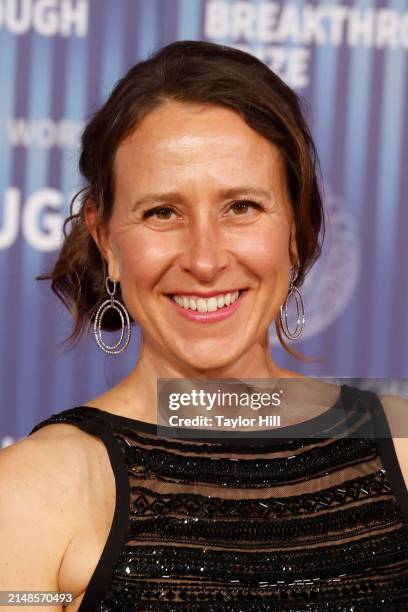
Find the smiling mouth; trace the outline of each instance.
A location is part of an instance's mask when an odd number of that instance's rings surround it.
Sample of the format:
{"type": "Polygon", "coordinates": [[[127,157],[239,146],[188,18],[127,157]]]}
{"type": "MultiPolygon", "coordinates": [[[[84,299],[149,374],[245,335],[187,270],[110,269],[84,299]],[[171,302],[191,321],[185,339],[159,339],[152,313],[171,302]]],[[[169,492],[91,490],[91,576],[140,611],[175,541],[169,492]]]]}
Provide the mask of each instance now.
{"type": "MultiPolygon", "coordinates": [[[[239,306],[248,288],[244,289],[238,289],[234,292],[230,292],[231,299],[223,299],[222,305],[219,301],[220,297],[227,294],[220,293],[207,299],[199,298],[191,298],[184,300],[171,297],[178,294],[164,294],[169,301],[185,316],[190,319],[205,322],[221,320],[234,312],[239,306]]],[[[186,298],[189,296],[181,296],[186,298]]]]}
{"type": "MultiPolygon", "coordinates": [[[[222,293],[222,292],[206,297],[199,295],[194,295],[193,293],[186,295],[175,293],[167,293],[163,294],[165,295],[173,300],[176,296],[183,297],[191,297],[196,300],[208,300],[213,297],[216,298],[220,297],[222,295],[227,295],[227,293],[234,293],[234,291],[226,291],[222,293]]],[[[245,291],[247,291],[248,287],[245,287],[245,289],[238,289],[238,297],[242,297],[241,296],[245,291]]]]}

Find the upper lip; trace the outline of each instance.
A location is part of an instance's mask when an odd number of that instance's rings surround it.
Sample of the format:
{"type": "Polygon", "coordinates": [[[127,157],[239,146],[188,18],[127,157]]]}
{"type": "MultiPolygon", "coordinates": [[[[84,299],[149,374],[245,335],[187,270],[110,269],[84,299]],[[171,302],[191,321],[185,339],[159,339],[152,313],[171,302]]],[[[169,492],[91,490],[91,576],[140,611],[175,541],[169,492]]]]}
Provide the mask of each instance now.
{"type": "Polygon", "coordinates": [[[236,291],[241,291],[245,289],[241,287],[241,288],[230,289],[224,290],[215,290],[206,292],[200,291],[175,291],[168,295],[192,296],[196,296],[200,297],[207,298],[217,295],[230,293],[234,293],[236,291]]]}

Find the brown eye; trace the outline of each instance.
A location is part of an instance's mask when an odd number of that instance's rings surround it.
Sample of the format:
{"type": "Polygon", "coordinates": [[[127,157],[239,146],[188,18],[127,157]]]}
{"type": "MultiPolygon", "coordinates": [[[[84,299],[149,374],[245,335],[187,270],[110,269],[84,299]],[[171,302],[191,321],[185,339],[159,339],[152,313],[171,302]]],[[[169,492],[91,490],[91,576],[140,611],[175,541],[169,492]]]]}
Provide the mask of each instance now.
{"type": "Polygon", "coordinates": [[[143,219],[145,219],[153,216],[157,216],[157,220],[158,219],[166,220],[170,218],[168,213],[172,214],[172,209],[169,207],[155,207],[144,212],[143,215],[143,219]]]}
{"type": "Polygon", "coordinates": [[[250,208],[261,209],[261,206],[257,203],[253,201],[247,200],[241,200],[233,203],[231,207],[233,210],[238,211],[238,214],[246,213],[249,207],[250,208]]]}

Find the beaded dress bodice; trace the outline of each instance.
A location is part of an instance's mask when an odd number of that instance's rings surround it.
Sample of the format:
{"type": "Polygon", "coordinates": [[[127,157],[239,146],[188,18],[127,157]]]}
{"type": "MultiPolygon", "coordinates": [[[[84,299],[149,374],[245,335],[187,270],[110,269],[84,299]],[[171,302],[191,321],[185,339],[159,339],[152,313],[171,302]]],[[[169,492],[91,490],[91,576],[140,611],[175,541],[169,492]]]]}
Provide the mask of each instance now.
{"type": "MultiPolygon", "coordinates": [[[[169,611],[198,612],[289,610],[320,611],[408,610],[408,496],[391,438],[338,437],[259,439],[189,439],[158,436],[155,425],[116,415],[91,407],[80,406],[55,414],[38,424],[30,433],[50,423],[70,423],[102,439],[108,452],[116,483],[116,506],[108,539],[78,611],[100,612],[169,611]]],[[[347,428],[373,424],[372,407],[376,408],[376,426],[388,426],[377,394],[343,385],[337,404],[315,419],[313,423],[336,433],[347,424],[347,428]]]]}

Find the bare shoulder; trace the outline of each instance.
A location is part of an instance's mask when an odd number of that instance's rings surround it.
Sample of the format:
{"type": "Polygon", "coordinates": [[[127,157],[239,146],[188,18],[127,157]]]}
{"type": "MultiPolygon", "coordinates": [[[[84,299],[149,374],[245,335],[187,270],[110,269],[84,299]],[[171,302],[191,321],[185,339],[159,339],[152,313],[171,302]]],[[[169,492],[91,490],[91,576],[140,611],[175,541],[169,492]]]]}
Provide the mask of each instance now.
{"type": "Polygon", "coordinates": [[[379,398],[384,410],[391,433],[392,437],[408,438],[408,399],[402,397],[397,395],[380,395],[379,398]]]}
{"type": "MultiPolygon", "coordinates": [[[[5,448],[0,451],[0,474],[4,483],[10,481],[17,485],[19,480],[24,481],[32,478],[38,486],[45,489],[51,485],[65,484],[64,490],[68,490],[70,483],[74,484],[76,478],[83,476],[86,465],[84,453],[84,442],[82,434],[74,425],[56,423],[47,425],[28,436],[5,448]]],[[[33,495],[36,490],[33,486],[33,495]]]]}
{"type": "Polygon", "coordinates": [[[52,481],[59,481],[61,486],[65,483],[64,491],[77,501],[79,496],[85,501],[94,487],[98,475],[104,476],[106,471],[111,472],[110,464],[105,444],[100,438],[83,430],[76,426],[68,423],[53,423],[37,430],[22,441],[27,442],[32,438],[39,448],[39,452],[46,465],[53,464],[52,468],[44,471],[49,473],[52,481]],[[54,459],[57,455],[58,459],[56,465],[54,459]]]}
{"type": "Polygon", "coordinates": [[[48,425],[0,451],[0,542],[0,589],[46,590],[58,590],[58,571],[66,549],[77,531],[78,513],[78,501],[83,497],[90,479],[89,468],[90,438],[73,425],[56,423],[48,425]]]}
{"type": "Polygon", "coordinates": [[[408,400],[396,395],[381,395],[379,397],[385,413],[390,430],[399,465],[408,490],[408,400]]]}
{"type": "MultiPolygon", "coordinates": [[[[23,441],[35,440],[42,449],[45,454],[55,448],[56,446],[61,445],[61,450],[68,453],[80,452],[79,460],[85,458],[89,451],[100,445],[100,439],[92,435],[73,424],[60,422],[61,423],[52,423],[40,428],[22,440],[23,441]]],[[[77,457],[73,457],[74,462],[77,457]]],[[[77,465],[81,465],[80,460],[77,465]]]]}

